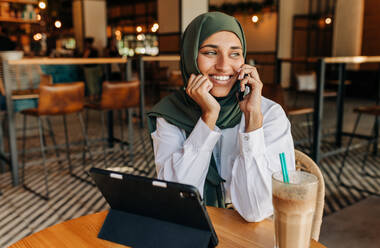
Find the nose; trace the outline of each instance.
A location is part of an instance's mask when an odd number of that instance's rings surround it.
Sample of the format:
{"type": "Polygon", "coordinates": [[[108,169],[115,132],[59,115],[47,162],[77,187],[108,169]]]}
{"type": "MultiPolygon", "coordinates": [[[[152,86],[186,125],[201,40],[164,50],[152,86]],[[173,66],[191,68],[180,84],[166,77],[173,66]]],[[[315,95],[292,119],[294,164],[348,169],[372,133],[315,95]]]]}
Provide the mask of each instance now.
{"type": "Polygon", "coordinates": [[[225,54],[218,54],[217,60],[215,65],[215,69],[222,72],[227,72],[229,68],[229,63],[228,56],[225,54]]]}

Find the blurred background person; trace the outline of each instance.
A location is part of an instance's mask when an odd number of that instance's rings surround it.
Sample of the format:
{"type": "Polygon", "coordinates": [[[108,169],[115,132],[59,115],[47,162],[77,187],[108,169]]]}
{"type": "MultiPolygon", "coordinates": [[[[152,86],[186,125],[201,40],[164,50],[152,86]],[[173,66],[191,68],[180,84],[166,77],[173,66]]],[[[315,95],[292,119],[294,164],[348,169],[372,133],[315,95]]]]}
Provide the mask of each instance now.
{"type": "MultiPolygon", "coordinates": [[[[101,90],[101,86],[103,79],[102,67],[100,65],[94,64],[88,64],[84,65],[84,75],[86,83],[86,89],[88,97],[90,101],[94,101],[98,99],[100,95],[101,90]]],[[[98,57],[98,53],[97,49],[93,47],[94,39],[95,38],[90,37],[86,37],[88,38],[85,38],[84,46],[84,50],[83,57],[86,58],[96,58],[98,57]]]]}
{"type": "MultiPolygon", "coordinates": [[[[119,51],[117,45],[117,40],[113,37],[107,39],[107,45],[104,51],[104,57],[111,57],[109,58],[116,57],[120,57],[119,51]]],[[[111,63],[110,66],[107,67],[107,70],[109,70],[110,80],[121,80],[122,76],[121,73],[123,72],[122,67],[120,64],[111,63]]]]}

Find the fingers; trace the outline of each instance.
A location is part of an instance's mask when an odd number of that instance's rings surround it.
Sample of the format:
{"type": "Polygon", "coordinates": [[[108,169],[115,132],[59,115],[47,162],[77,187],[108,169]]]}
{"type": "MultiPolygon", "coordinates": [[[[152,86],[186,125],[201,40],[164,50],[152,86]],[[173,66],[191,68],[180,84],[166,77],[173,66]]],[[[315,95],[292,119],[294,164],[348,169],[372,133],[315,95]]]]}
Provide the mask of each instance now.
{"type": "Polygon", "coordinates": [[[211,82],[210,82],[206,76],[201,75],[201,74],[196,76],[193,74],[192,74],[189,79],[187,88],[186,89],[187,94],[191,96],[192,95],[196,94],[196,92],[200,90],[201,92],[205,91],[207,92],[211,90],[212,86],[211,82]]]}
{"type": "Polygon", "coordinates": [[[245,90],[247,84],[249,87],[249,91],[244,94],[245,96],[243,100],[243,101],[246,100],[250,102],[250,104],[256,105],[255,104],[255,99],[259,99],[262,93],[262,89],[263,85],[261,81],[257,80],[256,79],[249,76],[247,77],[245,77],[240,83],[240,91],[242,92],[246,91],[245,90]]]}
{"type": "Polygon", "coordinates": [[[196,83],[200,78],[203,75],[199,75],[191,74],[190,79],[189,77],[187,88],[186,86],[186,91],[189,91],[190,92],[194,87],[196,83]]]}
{"type": "Polygon", "coordinates": [[[238,79],[241,80],[244,78],[245,74],[247,74],[251,77],[259,81],[261,81],[256,67],[244,64],[239,70],[238,73],[238,79]]]}
{"type": "Polygon", "coordinates": [[[245,85],[249,83],[250,82],[248,81],[252,79],[249,77],[245,77],[244,79],[240,81],[240,90],[241,92],[245,91],[245,85]]]}
{"type": "Polygon", "coordinates": [[[247,85],[251,86],[251,88],[256,85],[261,86],[262,86],[262,82],[261,81],[256,79],[256,78],[248,76],[249,77],[246,77],[242,80],[240,82],[240,91],[244,91],[245,90],[245,86],[247,85]]]}

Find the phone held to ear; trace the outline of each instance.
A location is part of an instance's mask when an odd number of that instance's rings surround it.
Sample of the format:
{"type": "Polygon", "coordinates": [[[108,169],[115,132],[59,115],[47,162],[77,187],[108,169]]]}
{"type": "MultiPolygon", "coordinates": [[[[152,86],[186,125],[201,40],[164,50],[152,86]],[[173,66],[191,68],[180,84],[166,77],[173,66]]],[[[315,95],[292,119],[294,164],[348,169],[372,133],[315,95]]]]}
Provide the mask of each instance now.
{"type": "MultiPolygon", "coordinates": [[[[240,87],[238,87],[238,100],[240,101],[244,100],[245,96],[249,94],[250,92],[250,87],[247,85],[245,85],[245,90],[243,91],[240,90],[240,87]]],[[[240,85],[241,80],[237,80],[236,83],[240,85]]],[[[248,74],[246,74],[245,73],[244,78],[248,76],[248,74]]]]}

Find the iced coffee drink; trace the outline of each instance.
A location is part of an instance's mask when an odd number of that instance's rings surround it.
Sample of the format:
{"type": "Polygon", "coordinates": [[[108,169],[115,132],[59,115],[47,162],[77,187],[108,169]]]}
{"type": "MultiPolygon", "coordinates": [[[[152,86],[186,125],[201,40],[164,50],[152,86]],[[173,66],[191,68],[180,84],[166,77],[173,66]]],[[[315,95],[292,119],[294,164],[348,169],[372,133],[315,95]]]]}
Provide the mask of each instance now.
{"type": "Polygon", "coordinates": [[[310,248],[311,231],[316,202],[318,183],[317,177],[306,172],[296,171],[289,172],[289,183],[284,183],[281,171],[273,174],[272,179],[272,189],[274,213],[275,231],[275,247],[280,248],[310,248]]]}

